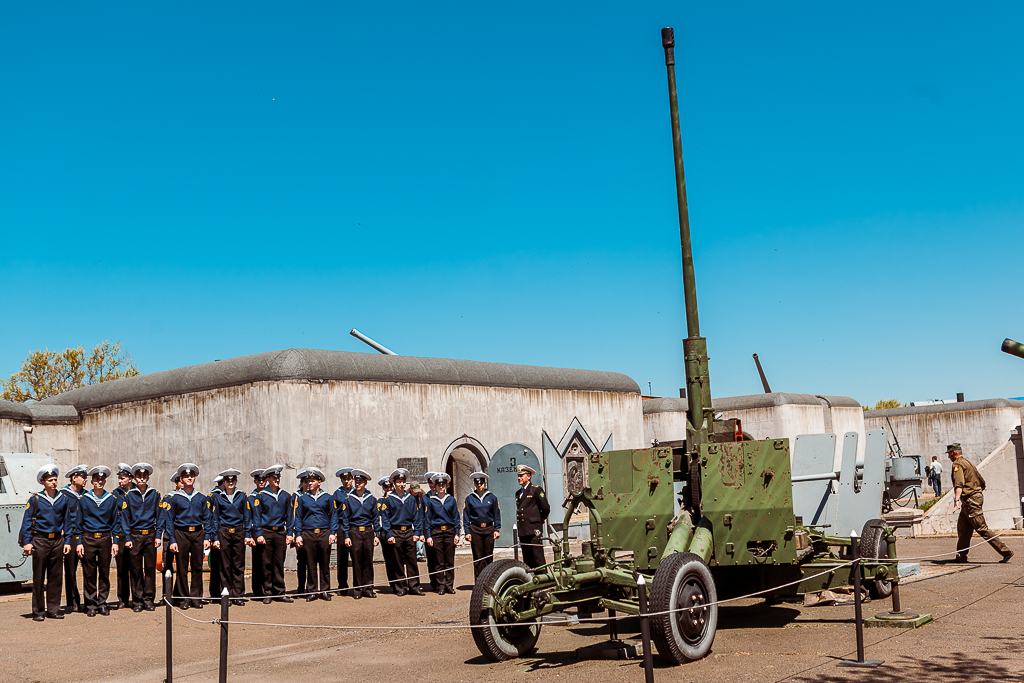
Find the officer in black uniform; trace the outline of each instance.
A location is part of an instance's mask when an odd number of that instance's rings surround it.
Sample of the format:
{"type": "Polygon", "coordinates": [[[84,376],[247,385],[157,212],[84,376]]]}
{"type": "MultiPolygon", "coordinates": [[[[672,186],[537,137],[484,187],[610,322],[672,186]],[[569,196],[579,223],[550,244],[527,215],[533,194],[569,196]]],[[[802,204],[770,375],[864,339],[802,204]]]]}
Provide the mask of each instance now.
{"type": "MultiPolygon", "coordinates": [[[[131,586],[129,553],[123,548],[124,537],[118,539],[122,549],[115,556],[117,580],[117,601],[114,605],[115,610],[124,607],[132,608],[131,595],[131,586]]],[[[116,498],[117,507],[120,512],[126,493],[135,487],[131,473],[131,466],[126,463],[118,463],[117,471],[118,486],[113,489],[112,493],[116,498]]],[[[119,523],[117,530],[120,535],[120,527],[119,523]]]]}
{"type": "Polygon", "coordinates": [[[531,483],[531,477],[537,473],[527,465],[519,465],[517,469],[518,480],[521,488],[516,492],[517,516],[517,531],[522,548],[524,561],[530,568],[536,568],[545,564],[542,542],[542,527],[550,512],[550,507],[542,488],[531,483]]]}
{"type": "MultiPolygon", "coordinates": [[[[77,575],[80,559],[76,551],[78,539],[72,539],[72,551],[64,556],[64,573],[66,612],[86,612],[86,607],[78,588],[77,575]]],[[[84,465],[79,465],[69,470],[65,475],[70,481],[64,488],[63,493],[75,497],[80,504],[85,489],[88,467],[84,465]]],[[[76,527],[80,527],[81,519],[76,522],[76,527]]]]}
{"type": "Polygon", "coordinates": [[[46,465],[37,472],[37,482],[43,485],[43,491],[31,495],[26,505],[19,537],[24,554],[32,557],[33,579],[33,591],[32,608],[34,621],[42,621],[46,618],[63,619],[63,615],[59,613],[63,556],[71,552],[71,544],[77,532],[78,500],[74,497],[57,490],[58,468],[54,465],[46,465]]]}

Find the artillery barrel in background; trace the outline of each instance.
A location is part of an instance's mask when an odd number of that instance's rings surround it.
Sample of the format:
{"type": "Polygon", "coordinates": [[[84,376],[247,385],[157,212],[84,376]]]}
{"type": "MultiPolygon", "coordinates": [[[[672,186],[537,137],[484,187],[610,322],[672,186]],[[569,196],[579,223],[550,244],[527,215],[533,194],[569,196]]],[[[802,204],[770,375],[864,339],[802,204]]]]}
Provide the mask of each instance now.
{"type": "Polygon", "coordinates": [[[1022,358],[1024,358],[1024,345],[1008,338],[1007,337],[1002,344],[1001,350],[1006,353],[1022,358]]]}

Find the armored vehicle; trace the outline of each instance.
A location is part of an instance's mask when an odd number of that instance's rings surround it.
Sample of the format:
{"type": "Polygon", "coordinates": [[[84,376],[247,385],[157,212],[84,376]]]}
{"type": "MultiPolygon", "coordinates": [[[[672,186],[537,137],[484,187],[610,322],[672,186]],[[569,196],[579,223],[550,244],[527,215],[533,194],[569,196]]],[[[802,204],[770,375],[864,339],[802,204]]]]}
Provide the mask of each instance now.
{"type": "MultiPolygon", "coordinates": [[[[755,593],[770,598],[852,585],[851,528],[832,528],[795,514],[789,439],[750,440],[738,420],[716,420],[712,407],[706,340],[700,336],[675,83],[673,30],[662,29],[668,77],[688,335],[683,344],[686,377],[687,425],[684,446],[592,453],[588,459],[589,486],[568,496],[563,529],[568,528],[571,513],[583,504],[589,511],[591,537],[574,556],[565,537],[554,546],[554,562],[533,570],[513,559],[495,560],[478,578],[469,607],[473,635],[480,652],[493,661],[507,660],[528,653],[538,642],[542,616],[575,607],[581,612],[639,613],[638,577],[642,576],[650,591],[649,609],[653,640],[660,655],[674,664],[701,658],[709,652],[716,633],[719,599],[755,593]],[[682,490],[682,505],[676,508],[677,486],[682,490]]],[[[860,532],[861,579],[877,597],[887,596],[898,579],[894,535],[877,519],[864,519],[860,532]]],[[[796,480],[856,488],[856,433],[847,433],[841,472],[800,474],[796,480]]],[[[882,472],[878,470],[878,487],[872,517],[879,514],[882,472]]],[[[879,434],[868,433],[868,441],[885,445],[879,434]]]]}

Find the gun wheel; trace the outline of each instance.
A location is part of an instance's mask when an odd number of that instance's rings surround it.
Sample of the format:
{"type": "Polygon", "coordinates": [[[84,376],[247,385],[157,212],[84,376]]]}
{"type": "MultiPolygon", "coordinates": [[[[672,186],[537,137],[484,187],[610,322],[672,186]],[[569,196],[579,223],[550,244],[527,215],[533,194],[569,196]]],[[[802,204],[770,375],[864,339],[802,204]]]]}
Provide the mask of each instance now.
{"type": "Polygon", "coordinates": [[[650,609],[652,613],[663,613],[651,617],[652,637],[660,655],[674,664],[680,664],[702,658],[709,653],[716,633],[718,612],[717,594],[710,570],[700,557],[691,553],[676,553],[664,558],[655,572],[651,592],[650,609]]]}
{"type": "MultiPolygon", "coordinates": [[[[883,559],[888,557],[888,546],[883,529],[885,523],[880,519],[870,519],[863,527],[859,548],[859,554],[862,559],[883,559]]],[[[892,582],[888,580],[869,580],[864,583],[873,598],[878,599],[888,598],[892,593],[892,582]]]]}
{"type": "MultiPolygon", "coordinates": [[[[487,626],[487,628],[472,628],[474,640],[480,652],[491,661],[506,661],[526,654],[535,648],[540,632],[540,625],[517,625],[513,622],[505,621],[503,616],[489,606],[485,606],[485,598],[490,606],[496,595],[501,600],[512,587],[529,583],[533,577],[529,569],[523,562],[505,559],[495,561],[486,567],[476,582],[470,602],[470,624],[474,626],[487,626]]],[[[516,606],[522,609],[528,609],[530,605],[528,596],[521,598],[524,604],[516,606]]]]}

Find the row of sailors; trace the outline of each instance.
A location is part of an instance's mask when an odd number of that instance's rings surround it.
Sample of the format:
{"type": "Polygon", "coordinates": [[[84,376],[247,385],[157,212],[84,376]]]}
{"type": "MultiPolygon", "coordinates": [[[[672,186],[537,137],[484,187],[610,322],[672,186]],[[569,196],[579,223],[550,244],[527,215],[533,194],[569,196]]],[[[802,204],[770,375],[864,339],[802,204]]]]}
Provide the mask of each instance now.
{"type": "Polygon", "coordinates": [[[379,499],[366,491],[369,475],[361,469],[343,468],[336,473],[343,485],[331,495],[321,489],[325,476],[317,467],[299,472],[300,490],[293,495],[280,488],[281,465],[251,472],[256,488],[248,495],[237,490],[238,470],[224,470],[215,480],[217,486],[208,497],[194,489],[199,466],[184,463],[172,478],[177,490],[164,496],[148,485],[153,469],[148,463],[118,465],[118,485],[112,494],[104,490],[109,468],[78,466],[65,475],[71,482],[62,490],[55,489],[59,472],[54,465],[43,467],[36,476],[45,489],[29,498],[19,540],[33,563],[33,619],[59,618],[60,578],[64,573],[68,609],[108,615],[109,563],[115,557],[118,568],[118,606],[128,605],[135,611],[154,610],[156,550],[166,538],[165,567],[174,556],[180,569],[173,593],[180,607],[202,607],[202,566],[204,551],[210,550],[210,595],[217,598],[225,587],[236,604],[243,604],[245,547],[253,548],[253,592],[267,603],[273,600],[292,602],[285,592],[283,568],[286,549],[293,546],[298,554],[299,593],[310,593],[306,600],[330,599],[329,561],[331,545],[337,542],[339,592],[348,591],[348,561],[353,565],[353,598],[373,597],[373,548],[381,544],[388,578],[395,595],[421,594],[415,543],[425,541],[432,589],[442,595],[454,592],[454,548],[461,540],[463,523],[473,551],[476,576],[491,560],[494,541],[500,534],[500,510],[496,496],[486,489],[487,474],[473,473],[475,491],[467,497],[460,517],[455,499],[447,493],[449,475],[428,472],[431,494],[418,496],[406,490],[408,471],[401,467],[377,482],[383,492],[379,499]],[[76,576],[79,558],[84,566],[84,596],[78,594],[76,576]],[[92,490],[84,493],[86,477],[91,478],[92,490]]]}

